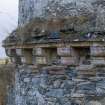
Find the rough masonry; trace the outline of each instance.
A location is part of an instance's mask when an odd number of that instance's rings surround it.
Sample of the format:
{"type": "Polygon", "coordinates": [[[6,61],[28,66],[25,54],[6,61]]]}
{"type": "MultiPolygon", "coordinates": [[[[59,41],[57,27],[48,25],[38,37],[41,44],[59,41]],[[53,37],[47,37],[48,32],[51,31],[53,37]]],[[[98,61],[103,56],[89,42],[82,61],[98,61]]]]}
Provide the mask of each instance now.
{"type": "Polygon", "coordinates": [[[23,105],[105,105],[105,1],[103,0],[43,0],[19,0],[19,23],[18,28],[11,33],[3,42],[3,47],[5,47],[6,53],[11,59],[12,63],[16,66],[15,81],[14,86],[10,88],[7,100],[7,105],[23,105]]]}

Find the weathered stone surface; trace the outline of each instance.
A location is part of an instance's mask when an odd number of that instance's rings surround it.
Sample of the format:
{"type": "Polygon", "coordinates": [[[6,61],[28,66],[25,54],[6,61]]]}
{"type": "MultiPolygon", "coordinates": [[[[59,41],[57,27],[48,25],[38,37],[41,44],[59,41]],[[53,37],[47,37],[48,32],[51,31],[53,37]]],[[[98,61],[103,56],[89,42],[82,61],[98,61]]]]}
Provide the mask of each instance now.
{"type": "MultiPolygon", "coordinates": [[[[57,105],[83,105],[83,102],[87,103],[85,104],[87,105],[94,105],[94,103],[92,100],[96,98],[96,101],[102,104],[104,100],[105,94],[105,79],[103,78],[95,77],[90,79],[86,79],[80,78],[82,79],[77,79],[76,76],[72,76],[69,78],[68,79],[68,72],[71,76],[73,71],[78,73],[78,70],[76,70],[73,68],[69,68],[69,67],[65,69],[65,73],[63,75],[59,74],[55,75],[48,74],[47,69],[45,71],[45,69],[37,73],[33,73],[31,68],[27,67],[27,70],[26,67],[21,67],[16,73],[15,93],[15,104],[18,105],[57,105]],[[92,104],[91,104],[91,100],[93,102],[92,104]],[[70,70],[72,70],[72,72],[69,71],[70,70]],[[84,100],[81,100],[82,99],[84,100]],[[102,100],[99,100],[100,99],[102,100]]],[[[11,105],[10,103],[9,105],[11,105]]]]}
{"type": "Polygon", "coordinates": [[[49,92],[48,91],[46,95],[50,97],[57,97],[57,98],[65,96],[64,95],[64,91],[61,89],[50,89],[49,92]]]}
{"type": "Polygon", "coordinates": [[[102,105],[100,102],[96,101],[90,101],[90,102],[86,104],[88,105],[102,105]]]}
{"type": "MultiPolygon", "coordinates": [[[[9,92],[11,93],[7,96],[9,96],[9,99],[11,95],[14,96],[10,100],[7,105],[83,105],[84,102],[87,105],[100,105],[104,103],[105,103],[105,98],[104,100],[105,94],[105,61],[103,57],[102,55],[102,58],[93,58],[93,62],[92,65],[88,65],[84,67],[84,65],[81,65],[81,66],[77,68],[73,67],[68,67],[60,66],[56,65],[55,67],[54,65],[47,67],[42,68],[44,69],[37,70],[37,72],[33,72],[32,68],[26,65],[18,68],[17,69],[15,76],[15,83],[14,91],[9,92]],[[95,66],[101,66],[100,63],[102,64],[103,62],[104,67],[93,67],[95,63],[95,66]],[[13,101],[11,100],[14,99],[13,101]]],[[[31,23],[34,18],[39,19],[36,25],[37,25],[41,26],[41,30],[39,31],[44,31],[47,29],[45,28],[42,30],[47,21],[43,22],[45,20],[50,20],[48,21],[49,23],[51,18],[53,22],[51,22],[53,28],[53,24],[56,30],[57,27],[58,27],[57,31],[61,29],[61,26],[59,29],[60,24],[60,22],[64,21],[62,29],[66,29],[75,31],[75,32],[79,31],[84,33],[88,32],[92,31],[105,31],[105,1],[103,0],[20,0],[19,11],[19,26],[22,26],[29,22],[31,23]],[[39,23],[43,23],[44,24],[39,25],[39,23]],[[43,21],[39,21],[42,19],[43,19],[43,21]],[[55,23],[59,25],[56,26],[55,23]],[[61,18],[61,21],[57,21],[60,20],[61,18]]],[[[88,38],[90,36],[89,33],[84,36],[84,37],[88,38]]],[[[38,58],[39,62],[43,60],[38,58]]],[[[77,39],[73,40],[76,41],[80,41],[77,39]]],[[[51,29],[47,26],[45,27],[49,28],[47,30],[51,29]]],[[[33,32],[34,30],[34,26],[32,30],[33,32]]],[[[93,48],[93,50],[94,55],[95,53],[93,48]]],[[[35,27],[37,31],[37,26],[35,27]]],[[[27,32],[31,30],[27,30],[26,34],[27,32]]],[[[32,36],[36,37],[34,35],[34,34],[32,36]]],[[[94,36],[92,37],[96,37],[96,35],[94,36]]],[[[65,59],[68,61],[70,60],[65,59]]]]}
{"type": "Polygon", "coordinates": [[[68,23],[69,23],[68,26],[75,29],[75,30],[82,31],[92,31],[96,30],[99,31],[103,31],[105,30],[104,26],[105,28],[105,4],[104,0],[71,0],[39,0],[40,1],[34,0],[20,0],[19,13],[19,25],[25,24],[31,20],[36,17],[52,18],[56,17],[59,18],[63,17],[68,18],[67,24],[68,23]]]}

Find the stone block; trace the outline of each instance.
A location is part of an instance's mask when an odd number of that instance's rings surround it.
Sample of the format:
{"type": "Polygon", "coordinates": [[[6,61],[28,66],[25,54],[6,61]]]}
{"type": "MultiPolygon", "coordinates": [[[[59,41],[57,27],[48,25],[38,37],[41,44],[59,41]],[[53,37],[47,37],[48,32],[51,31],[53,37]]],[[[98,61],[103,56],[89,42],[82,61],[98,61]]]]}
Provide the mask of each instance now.
{"type": "Polygon", "coordinates": [[[105,56],[105,47],[104,46],[94,45],[90,47],[91,51],[91,56],[101,56],[99,57],[105,56]]]}
{"type": "Polygon", "coordinates": [[[59,56],[72,56],[73,52],[73,49],[72,48],[68,48],[64,47],[65,48],[60,47],[62,48],[57,48],[57,52],[59,56]]]}
{"type": "Polygon", "coordinates": [[[38,57],[34,58],[36,59],[36,64],[47,64],[47,62],[46,57],[38,57]]]}
{"type": "Polygon", "coordinates": [[[61,82],[60,80],[56,80],[55,82],[54,80],[53,87],[56,88],[60,88],[61,82]]]}
{"type": "Polygon", "coordinates": [[[105,65],[105,57],[92,57],[91,63],[94,65],[105,65]]]}
{"type": "Polygon", "coordinates": [[[43,48],[34,48],[33,51],[33,55],[35,55],[40,56],[45,54],[45,50],[44,52],[43,48]]]}
{"type": "Polygon", "coordinates": [[[78,64],[76,58],[77,57],[61,57],[61,64],[68,65],[73,65],[73,66],[78,64]]]}
{"type": "Polygon", "coordinates": [[[16,49],[16,53],[18,56],[22,56],[23,54],[22,49],[16,49]]]}
{"type": "Polygon", "coordinates": [[[21,57],[21,61],[24,65],[26,62],[26,58],[25,57],[21,57]]]}
{"type": "Polygon", "coordinates": [[[53,71],[55,70],[51,70],[47,72],[52,75],[64,75],[65,74],[65,70],[59,70],[53,71]]]}
{"type": "Polygon", "coordinates": [[[47,96],[52,97],[58,97],[56,98],[64,97],[64,90],[62,89],[50,89],[49,92],[46,93],[47,96]]]}
{"type": "Polygon", "coordinates": [[[103,104],[98,101],[93,101],[95,100],[91,101],[85,104],[88,105],[101,105],[103,104]]]}
{"type": "Polygon", "coordinates": [[[24,82],[30,82],[30,78],[24,78],[24,82]]]}

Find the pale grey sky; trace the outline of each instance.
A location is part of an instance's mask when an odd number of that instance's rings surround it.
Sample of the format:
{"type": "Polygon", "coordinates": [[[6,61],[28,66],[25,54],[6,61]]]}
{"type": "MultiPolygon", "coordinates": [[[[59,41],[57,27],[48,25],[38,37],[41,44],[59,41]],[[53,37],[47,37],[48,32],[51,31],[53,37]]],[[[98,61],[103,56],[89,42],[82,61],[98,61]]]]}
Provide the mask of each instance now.
{"type": "Polygon", "coordinates": [[[4,48],[1,47],[2,43],[2,40],[5,39],[6,35],[7,37],[11,31],[16,28],[18,19],[18,0],[0,0],[0,58],[1,58],[5,57],[5,53],[4,48]]]}

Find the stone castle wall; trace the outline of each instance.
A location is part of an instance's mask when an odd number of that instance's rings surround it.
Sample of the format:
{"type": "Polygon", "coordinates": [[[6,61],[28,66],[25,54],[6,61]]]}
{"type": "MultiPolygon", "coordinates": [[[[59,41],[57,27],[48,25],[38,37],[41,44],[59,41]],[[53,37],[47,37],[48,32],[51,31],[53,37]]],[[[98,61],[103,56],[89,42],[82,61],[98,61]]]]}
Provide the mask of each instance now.
{"type": "Polygon", "coordinates": [[[103,0],[43,0],[20,0],[19,5],[19,25],[22,25],[28,22],[36,17],[53,18],[55,17],[58,18],[64,17],[68,19],[69,18],[68,24],[69,22],[69,28],[75,28],[75,30],[80,31],[84,31],[82,30],[89,31],[104,31],[105,23],[105,1],[103,0]]]}
{"type": "Polygon", "coordinates": [[[82,79],[77,79],[78,71],[75,70],[77,69],[72,68],[60,69],[55,72],[53,68],[53,70],[48,70],[47,68],[42,70],[33,70],[27,66],[23,66],[25,67],[20,67],[16,74],[15,94],[15,105],[104,105],[105,103],[105,97],[104,99],[105,93],[105,88],[104,90],[105,84],[105,80],[104,78],[82,79]]]}
{"type": "MultiPolygon", "coordinates": [[[[90,65],[86,67],[88,68],[82,67],[78,68],[66,67],[67,68],[61,67],[61,68],[57,70],[53,68],[51,69],[46,68],[39,70],[40,69],[34,70],[28,66],[18,67],[15,76],[15,86],[13,91],[10,91],[10,93],[7,97],[13,96],[8,103],[8,105],[20,105],[104,105],[105,101],[105,70],[105,66],[101,67],[92,68],[90,67],[94,65],[90,65]],[[13,98],[13,103],[12,101],[13,98]]],[[[68,28],[73,28],[77,31],[104,31],[105,23],[105,4],[104,0],[20,0],[19,3],[19,26],[23,26],[25,24],[29,22],[36,17],[40,17],[48,19],[51,18],[59,18],[63,17],[67,19],[69,19],[68,20],[67,24],[68,28]]]]}

